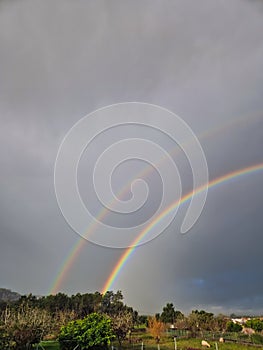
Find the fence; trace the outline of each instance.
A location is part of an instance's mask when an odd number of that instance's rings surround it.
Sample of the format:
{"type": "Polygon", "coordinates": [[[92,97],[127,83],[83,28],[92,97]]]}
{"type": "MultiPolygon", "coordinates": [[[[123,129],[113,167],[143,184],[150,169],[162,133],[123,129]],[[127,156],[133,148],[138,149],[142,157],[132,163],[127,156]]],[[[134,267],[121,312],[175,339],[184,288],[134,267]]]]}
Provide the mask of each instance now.
{"type": "Polygon", "coordinates": [[[172,337],[177,337],[178,339],[183,338],[195,338],[206,339],[212,341],[217,341],[221,338],[223,338],[225,342],[230,342],[246,344],[255,345],[263,345],[263,335],[257,333],[248,335],[248,334],[239,333],[233,332],[226,332],[222,333],[222,332],[200,331],[195,331],[195,332],[187,330],[173,330],[168,332],[168,335],[172,337]]]}

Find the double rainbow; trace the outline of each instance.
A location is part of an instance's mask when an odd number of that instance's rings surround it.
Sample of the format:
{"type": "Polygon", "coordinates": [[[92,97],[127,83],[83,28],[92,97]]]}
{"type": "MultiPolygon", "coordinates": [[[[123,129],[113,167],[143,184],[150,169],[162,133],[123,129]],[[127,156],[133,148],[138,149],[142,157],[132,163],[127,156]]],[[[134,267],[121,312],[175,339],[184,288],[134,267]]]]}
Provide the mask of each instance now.
{"type": "MultiPolygon", "coordinates": [[[[113,285],[120,273],[128,259],[141,241],[164,217],[192,198],[192,196],[198,195],[201,192],[207,187],[204,185],[195,190],[188,193],[178,200],[173,203],[168,207],[157,217],[152,221],[149,224],[144,230],[143,229],[131,244],[131,247],[127,248],[120,258],[112,271],[106,281],[101,291],[103,295],[114,286],[113,285]]],[[[57,293],[63,281],[76,259],[79,254],[82,247],[86,242],[84,239],[80,239],[73,247],[70,253],[65,260],[62,266],[61,270],[52,287],[50,291],[51,295],[57,293]]],[[[245,175],[252,174],[263,170],[263,162],[258,164],[254,165],[237,170],[226,174],[212,180],[207,184],[209,189],[219,185],[235,179],[245,175]]],[[[101,215],[105,215],[104,211],[101,215]]],[[[93,228],[96,229],[95,224],[93,228]]]]}
{"type": "MultiPolygon", "coordinates": [[[[108,290],[110,290],[128,259],[142,239],[144,237],[150,232],[152,228],[156,225],[169,213],[174,210],[187,201],[193,196],[197,195],[205,189],[205,184],[194,191],[190,192],[178,200],[173,203],[167,208],[141,232],[121,256],[106,281],[102,289],[102,293],[104,293],[108,290]]],[[[56,294],[62,287],[63,283],[70,271],[85,244],[88,243],[84,238],[80,237],[71,249],[64,259],[54,279],[48,292],[51,294],[56,294]]],[[[249,116],[245,116],[236,120],[231,121],[212,130],[205,131],[199,138],[214,137],[215,134],[222,133],[231,128],[245,125],[249,122],[255,121],[262,118],[262,111],[256,111],[253,116],[250,112],[249,116]]],[[[213,180],[208,183],[208,189],[213,187],[244,175],[251,174],[263,170],[263,162],[255,165],[249,166],[223,175],[213,180]]],[[[86,238],[95,233],[98,226],[98,224],[95,220],[90,225],[84,236],[86,238]]],[[[108,214],[108,210],[104,207],[96,218],[98,222],[103,220],[104,217],[108,214]]],[[[150,170],[147,166],[146,169],[139,174],[138,177],[144,177],[150,170]]],[[[128,188],[124,187],[120,192],[121,194],[128,188]]]]}

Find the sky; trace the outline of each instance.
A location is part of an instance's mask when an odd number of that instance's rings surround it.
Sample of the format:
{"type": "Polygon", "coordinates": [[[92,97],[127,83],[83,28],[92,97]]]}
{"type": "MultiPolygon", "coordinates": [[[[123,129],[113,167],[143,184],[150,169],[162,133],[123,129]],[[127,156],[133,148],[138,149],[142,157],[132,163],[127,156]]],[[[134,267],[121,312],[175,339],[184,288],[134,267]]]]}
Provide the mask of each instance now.
{"type": "MultiPolygon", "coordinates": [[[[80,238],[63,217],[57,202],[54,185],[54,167],[59,148],[66,134],[81,118],[98,109],[112,104],[135,101],[160,106],[176,114],[185,121],[198,138],[205,155],[210,179],[263,162],[263,2],[254,0],[200,0],[88,1],[0,0],[0,149],[0,287],[9,288],[22,294],[31,293],[41,296],[49,293],[63,261],[80,238]]],[[[179,208],[177,216],[166,230],[153,240],[135,249],[112,286],[114,291],[122,290],[126,302],[140,312],[149,314],[159,312],[167,302],[173,302],[176,308],[184,312],[201,308],[217,313],[263,314],[262,235],[263,171],[241,177],[209,190],[203,211],[196,223],[186,235],[179,234],[187,205],[179,208]]],[[[61,291],[70,294],[100,291],[123,253],[123,249],[111,248],[84,241],[82,249],[60,287],[61,291]]],[[[79,187],[84,202],[95,215],[102,208],[92,187],[92,172],[96,159],[111,142],[129,137],[136,137],[154,141],[169,153],[179,147],[163,134],[146,127],[135,125],[99,135],[84,155],[80,164],[79,187]]],[[[122,221],[113,214],[104,219],[111,225],[125,227],[149,217],[156,210],[162,194],[160,177],[154,169],[145,177],[150,195],[142,213],[138,212],[122,221]]],[[[113,189],[116,193],[146,166],[141,160],[131,160],[116,169],[113,179],[113,189]]],[[[192,187],[191,167],[182,151],[170,155],[178,166],[184,192],[192,187]]],[[[89,128],[101,123],[95,117],[89,128]]],[[[124,200],[131,198],[129,190],[124,196],[124,200]]],[[[174,188],[170,178],[168,192],[174,188]]]]}

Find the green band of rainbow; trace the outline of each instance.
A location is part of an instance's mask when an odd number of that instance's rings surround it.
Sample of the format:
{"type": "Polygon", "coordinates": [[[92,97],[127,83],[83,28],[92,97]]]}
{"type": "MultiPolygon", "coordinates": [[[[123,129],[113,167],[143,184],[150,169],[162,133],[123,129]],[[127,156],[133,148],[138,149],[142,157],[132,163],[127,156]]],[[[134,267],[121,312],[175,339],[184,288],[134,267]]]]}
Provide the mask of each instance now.
{"type": "MultiPolygon", "coordinates": [[[[108,290],[112,289],[113,285],[120,273],[125,264],[132,253],[143,238],[150,232],[152,228],[160,222],[165,216],[178,207],[192,198],[192,196],[198,195],[201,192],[206,189],[206,184],[193,191],[188,193],[179,200],[174,202],[167,208],[157,217],[142,231],[140,233],[132,243],[130,247],[126,249],[126,250],[117,263],[105,283],[102,289],[102,294],[105,294],[108,290]]],[[[217,178],[209,182],[208,188],[216,187],[215,186],[226,182],[233,179],[244,175],[253,173],[260,170],[263,170],[263,163],[255,165],[231,172],[227,174],[217,178]]]]}

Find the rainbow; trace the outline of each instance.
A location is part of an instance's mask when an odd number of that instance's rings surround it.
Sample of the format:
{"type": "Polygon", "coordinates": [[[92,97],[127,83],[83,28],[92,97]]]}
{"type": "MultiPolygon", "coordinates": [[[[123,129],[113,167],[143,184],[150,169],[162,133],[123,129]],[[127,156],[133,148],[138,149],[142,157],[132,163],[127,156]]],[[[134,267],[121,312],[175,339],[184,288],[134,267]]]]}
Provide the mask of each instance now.
{"type": "MultiPolygon", "coordinates": [[[[60,290],[63,283],[70,271],[82,249],[89,242],[85,239],[95,232],[99,224],[108,213],[107,208],[103,208],[100,212],[97,217],[96,216],[97,221],[93,221],[88,228],[84,236],[79,238],[76,242],[72,247],[69,252],[63,260],[59,267],[57,272],[48,291],[48,294],[56,294],[60,290]]],[[[247,121],[247,116],[238,119],[227,123],[222,126],[206,131],[201,135],[200,134],[199,139],[213,137],[215,134],[223,132],[227,129],[244,125],[246,125],[247,121]]],[[[255,111],[254,115],[249,114],[249,122],[256,121],[262,117],[262,111],[255,111]]],[[[151,167],[146,167],[141,173],[136,176],[142,177],[151,171],[151,167]]],[[[122,195],[127,188],[127,186],[125,186],[120,190],[119,195],[122,195]]],[[[180,200],[185,202],[188,198],[184,200],[185,196],[180,200]]],[[[160,160],[164,162],[164,159],[160,160]]],[[[105,290],[105,287],[102,289],[105,290]]]]}
{"type": "MultiPolygon", "coordinates": [[[[125,264],[142,239],[167,215],[192,198],[192,196],[198,195],[201,192],[207,188],[206,185],[202,185],[194,191],[192,191],[183,196],[180,200],[178,200],[173,203],[168,207],[158,216],[143,230],[140,233],[131,244],[131,247],[127,248],[119,260],[110,274],[103,287],[101,292],[104,294],[111,289],[114,283],[119,275],[125,264]]],[[[219,177],[209,182],[208,186],[209,189],[218,185],[239,177],[244,175],[251,174],[258,171],[263,170],[263,162],[258,164],[254,165],[238,170],[229,173],[219,177]]]]}
{"type": "MultiPolygon", "coordinates": [[[[120,273],[125,264],[138,244],[139,244],[143,237],[145,237],[150,230],[169,213],[174,210],[179,206],[183,204],[189,200],[193,195],[196,195],[205,189],[205,184],[194,191],[189,192],[179,200],[173,203],[167,208],[154,220],[140,233],[132,243],[131,247],[127,248],[117,263],[107,279],[102,289],[102,294],[106,293],[106,291],[111,289],[113,285],[120,273]]],[[[72,248],[69,253],[64,260],[57,276],[53,283],[49,293],[52,294],[56,294],[59,290],[65,278],[69,272],[81,250],[87,241],[83,238],[80,238],[72,248]]],[[[263,163],[259,163],[251,166],[234,171],[219,177],[213,180],[208,183],[208,187],[209,189],[223,183],[243,175],[251,174],[258,171],[263,170],[263,163]]],[[[98,217],[98,220],[102,218],[106,215],[106,211],[102,211],[98,217]]],[[[93,224],[88,231],[89,233],[94,231],[96,228],[96,224],[93,224]]]]}

